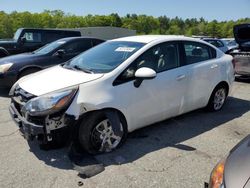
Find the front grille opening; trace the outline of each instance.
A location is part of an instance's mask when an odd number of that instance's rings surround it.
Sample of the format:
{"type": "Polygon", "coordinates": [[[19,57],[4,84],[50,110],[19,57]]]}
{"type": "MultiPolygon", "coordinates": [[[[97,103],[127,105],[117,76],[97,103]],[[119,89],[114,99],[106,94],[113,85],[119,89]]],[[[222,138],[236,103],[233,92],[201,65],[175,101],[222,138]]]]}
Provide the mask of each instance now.
{"type": "Polygon", "coordinates": [[[29,115],[27,120],[32,123],[36,124],[37,125],[45,125],[45,118],[47,117],[43,116],[31,116],[29,115]]]}

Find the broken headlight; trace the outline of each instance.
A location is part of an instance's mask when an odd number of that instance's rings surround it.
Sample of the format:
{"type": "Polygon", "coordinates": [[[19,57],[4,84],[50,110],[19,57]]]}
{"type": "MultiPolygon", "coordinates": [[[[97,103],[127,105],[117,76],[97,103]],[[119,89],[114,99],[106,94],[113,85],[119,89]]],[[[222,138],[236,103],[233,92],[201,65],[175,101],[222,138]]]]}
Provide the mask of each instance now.
{"type": "Polygon", "coordinates": [[[23,108],[22,111],[26,112],[31,115],[34,116],[40,116],[47,115],[58,112],[68,106],[73,98],[78,88],[71,88],[71,89],[60,91],[48,94],[34,98],[27,102],[23,108]]]}

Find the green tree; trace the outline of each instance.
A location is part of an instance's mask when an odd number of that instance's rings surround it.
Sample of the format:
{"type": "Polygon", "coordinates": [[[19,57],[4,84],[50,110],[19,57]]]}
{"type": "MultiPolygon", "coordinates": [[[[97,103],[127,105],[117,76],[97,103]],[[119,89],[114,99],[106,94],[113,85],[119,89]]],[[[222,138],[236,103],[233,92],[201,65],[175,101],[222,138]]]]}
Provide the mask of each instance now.
{"type": "Polygon", "coordinates": [[[27,27],[36,28],[78,28],[82,27],[105,26],[123,27],[136,30],[138,34],[166,34],[185,35],[189,36],[196,35],[206,35],[216,37],[233,37],[233,29],[234,25],[244,23],[250,23],[250,18],[242,18],[236,21],[225,21],[219,22],[215,20],[209,22],[202,18],[183,19],[178,17],[173,18],[169,18],[165,15],[156,18],[156,17],[144,15],[131,14],[121,17],[116,13],[108,15],[96,15],[78,16],[70,14],[66,14],[60,10],[45,10],[41,13],[19,12],[15,11],[10,13],[5,13],[4,11],[0,11],[0,38],[12,38],[14,33],[19,28],[27,27]]]}

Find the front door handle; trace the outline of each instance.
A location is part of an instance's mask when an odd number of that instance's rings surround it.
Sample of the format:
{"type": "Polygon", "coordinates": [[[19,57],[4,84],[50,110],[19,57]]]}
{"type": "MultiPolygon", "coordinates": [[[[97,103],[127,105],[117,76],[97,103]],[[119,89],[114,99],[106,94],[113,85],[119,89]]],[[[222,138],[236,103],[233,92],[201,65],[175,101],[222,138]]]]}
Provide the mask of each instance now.
{"type": "Polygon", "coordinates": [[[186,75],[182,74],[184,75],[180,75],[176,77],[177,82],[178,81],[182,80],[186,78],[186,75]]]}
{"type": "Polygon", "coordinates": [[[211,67],[211,69],[217,68],[219,66],[217,64],[213,64],[211,67]]]}

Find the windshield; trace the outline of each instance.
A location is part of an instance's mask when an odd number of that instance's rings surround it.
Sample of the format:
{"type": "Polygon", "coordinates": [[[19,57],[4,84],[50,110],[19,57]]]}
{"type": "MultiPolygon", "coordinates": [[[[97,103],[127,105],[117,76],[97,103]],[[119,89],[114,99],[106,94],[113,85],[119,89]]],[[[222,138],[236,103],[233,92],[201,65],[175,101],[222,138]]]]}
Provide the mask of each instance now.
{"type": "Polygon", "coordinates": [[[14,40],[18,40],[20,35],[22,31],[22,29],[18,29],[15,33],[13,38],[14,40]]]}
{"type": "Polygon", "coordinates": [[[127,59],[138,50],[146,44],[142,43],[134,42],[114,41],[108,41],[97,46],[85,52],[73,59],[67,64],[64,66],[67,68],[76,68],[80,70],[86,71],[90,71],[94,73],[105,73],[109,72],[113,70],[127,59]]]}
{"type": "Polygon", "coordinates": [[[39,54],[46,54],[51,52],[60,46],[66,43],[66,41],[65,41],[59,40],[61,41],[56,41],[48,44],[37,50],[32,53],[39,54]]]}

